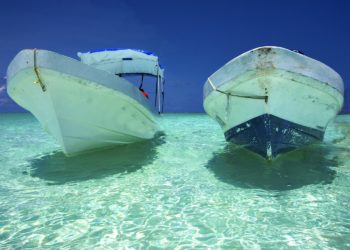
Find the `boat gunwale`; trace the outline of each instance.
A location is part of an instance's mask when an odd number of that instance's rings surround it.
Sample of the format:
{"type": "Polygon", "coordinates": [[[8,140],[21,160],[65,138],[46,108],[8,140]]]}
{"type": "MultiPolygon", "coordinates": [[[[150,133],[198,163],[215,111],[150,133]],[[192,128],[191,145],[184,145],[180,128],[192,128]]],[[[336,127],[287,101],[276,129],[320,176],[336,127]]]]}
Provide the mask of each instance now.
{"type": "Polygon", "coordinates": [[[262,71],[260,72],[275,70],[280,70],[293,73],[298,74],[305,77],[311,78],[321,83],[325,84],[334,89],[343,95],[344,91],[343,81],[340,75],[334,70],[325,64],[312,58],[284,48],[275,46],[265,46],[263,47],[259,47],[248,51],[234,58],[221,67],[208,78],[203,87],[203,100],[205,100],[212,92],[231,81],[233,81],[237,78],[246,73],[250,71],[262,71]],[[289,54],[301,58],[305,61],[306,60],[312,62],[312,67],[316,68],[320,67],[324,70],[326,70],[333,75],[331,76],[338,81],[338,85],[330,83],[321,79],[318,79],[311,75],[306,73],[308,72],[300,68],[294,67],[290,70],[280,66],[278,62],[272,66],[272,65],[263,63],[258,67],[257,65],[259,61],[262,61],[266,58],[257,59],[251,57],[255,54],[260,53],[266,56],[271,56],[273,57],[276,51],[289,54]],[[241,63],[241,59],[249,58],[253,63],[244,65],[243,69],[244,71],[239,73],[233,74],[228,74],[224,71],[229,67],[232,68],[236,64],[241,63]],[[215,81],[216,79],[225,74],[229,75],[228,77],[223,80],[219,81],[215,81]],[[213,88],[212,84],[214,84],[216,89],[213,88]]]}

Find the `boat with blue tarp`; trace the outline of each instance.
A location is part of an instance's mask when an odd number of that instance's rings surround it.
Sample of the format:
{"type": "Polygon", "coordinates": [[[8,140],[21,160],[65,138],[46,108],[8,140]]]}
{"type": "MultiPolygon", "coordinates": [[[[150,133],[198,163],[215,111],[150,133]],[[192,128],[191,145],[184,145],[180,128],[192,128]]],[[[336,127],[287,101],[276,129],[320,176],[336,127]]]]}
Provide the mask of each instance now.
{"type": "Polygon", "coordinates": [[[131,49],[105,49],[79,53],[80,61],[48,50],[32,49],[26,49],[19,52],[9,65],[7,73],[7,90],[10,97],[18,104],[32,113],[49,133],[53,135],[62,148],[65,154],[69,156],[111,146],[136,142],[153,138],[159,129],[157,115],[162,112],[164,92],[164,69],[160,66],[158,58],[154,53],[148,51],[131,49]],[[154,79],[155,91],[155,108],[151,102],[145,88],[144,80],[146,76],[154,79]],[[138,76],[140,81],[137,86],[129,80],[128,76],[138,76]]]}

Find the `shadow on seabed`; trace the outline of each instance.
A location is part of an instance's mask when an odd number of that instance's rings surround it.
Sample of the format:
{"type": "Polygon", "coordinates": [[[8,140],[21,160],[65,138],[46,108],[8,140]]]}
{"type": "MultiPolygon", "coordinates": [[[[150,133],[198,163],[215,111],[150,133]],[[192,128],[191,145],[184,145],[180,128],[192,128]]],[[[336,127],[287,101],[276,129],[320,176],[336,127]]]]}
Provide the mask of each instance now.
{"type": "Polygon", "coordinates": [[[38,177],[47,181],[49,181],[49,185],[58,185],[70,182],[82,181],[92,179],[97,179],[116,174],[125,174],[136,171],[144,166],[152,163],[157,157],[157,147],[165,142],[165,133],[159,133],[151,140],[121,146],[117,146],[111,149],[108,149],[91,153],[84,154],[73,157],[67,157],[60,151],[56,151],[49,154],[32,159],[29,160],[29,174],[33,177],[38,177]]]}
{"type": "Polygon", "coordinates": [[[277,158],[273,161],[268,161],[261,157],[243,148],[240,148],[229,143],[223,150],[216,152],[212,158],[208,161],[206,167],[212,171],[218,179],[227,183],[244,188],[259,188],[267,190],[290,190],[299,188],[306,185],[315,184],[328,184],[332,182],[336,175],[336,171],[332,168],[340,165],[340,158],[336,155],[349,155],[349,149],[325,144],[314,145],[302,148],[288,153],[277,158]]]}

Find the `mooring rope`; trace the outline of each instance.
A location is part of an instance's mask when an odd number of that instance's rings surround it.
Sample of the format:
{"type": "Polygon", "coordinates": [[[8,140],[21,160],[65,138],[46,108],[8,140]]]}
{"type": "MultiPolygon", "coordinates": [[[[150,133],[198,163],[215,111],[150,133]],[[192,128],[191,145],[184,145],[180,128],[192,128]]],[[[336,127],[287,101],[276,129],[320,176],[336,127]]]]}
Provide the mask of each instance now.
{"type": "Polygon", "coordinates": [[[222,91],[216,88],[216,87],[208,77],[208,81],[211,86],[213,90],[226,95],[228,96],[232,96],[242,98],[256,99],[260,99],[265,100],[266,104],[268,100],[268,96],[249,95],[240,94],[236,94],[229,92],[222,91]]]}
{"type": "Polygon", "coordinates": [[[33,82],[35,83],[39,83],[40,86],[43,92],[47,91],[46,90],[46,87],[44,83],[42,81],[40,77],[38,68],[37,67],[37,49],[35,49],[33,50],[34,54],[34,71],[37,77],[37,81],[33,82]]]}

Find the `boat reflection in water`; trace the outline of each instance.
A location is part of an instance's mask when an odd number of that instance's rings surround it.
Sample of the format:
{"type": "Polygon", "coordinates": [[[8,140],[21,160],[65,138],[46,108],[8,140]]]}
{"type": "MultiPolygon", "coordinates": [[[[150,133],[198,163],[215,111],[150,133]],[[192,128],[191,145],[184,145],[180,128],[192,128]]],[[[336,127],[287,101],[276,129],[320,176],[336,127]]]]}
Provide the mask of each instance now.
{"type": "Polygon", "coordinates": [[[258,188],[268,190],[290,190],[300,188],[303,186],[313,184],[330,184],[336,176],[335,168],[342,164],[341,155],[350,155],[350,150],[344,147],[333,147],[329,145],[320,144],[310,145],[291,152],[272,161],[267,161],[259,155],[253,153],[242,147],[231,144],[225,148],[215,153],[213,157],[208,161],[206,167],[212,171],[218,179],[233,185],[244,188],[258,188]]]}
{"type": "Polygon", "coordinates": [[[98,179],[113,175],[120,174],[122,175],[134,172],[152,163],[157,159],[157,147],[161,145],[165,142],[165,135],[162,133],[157,133],[153,139],[126,145],[117,146],[113,148],[80,155],[71,157],[67,157],[60,151],[56,151],[49,154],[37,157],[28,161],[28,170],[23,173],[28,174],[33,177],[37,177],[47,181],[49,185],[60,185],[66,183],[76,182],[94,179],[98,179]]]}

